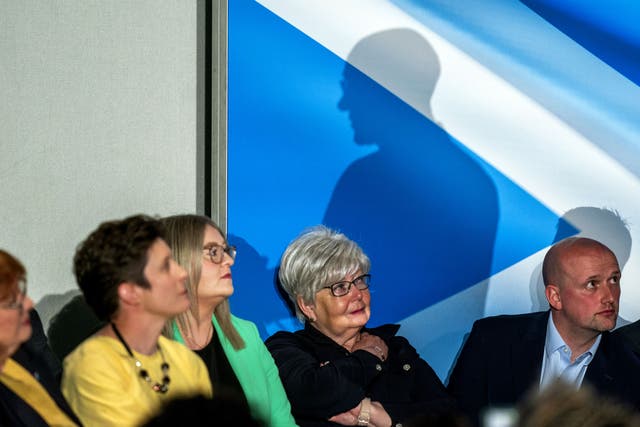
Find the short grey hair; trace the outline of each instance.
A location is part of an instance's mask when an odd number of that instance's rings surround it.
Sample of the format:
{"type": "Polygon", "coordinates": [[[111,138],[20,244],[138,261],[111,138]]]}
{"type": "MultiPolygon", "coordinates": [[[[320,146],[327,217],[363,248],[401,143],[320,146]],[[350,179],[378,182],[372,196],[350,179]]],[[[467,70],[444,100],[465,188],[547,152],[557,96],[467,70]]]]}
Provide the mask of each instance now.
{"type": "Polygon", "coordinates": [[[295,308],[297,318],[304,322],[306,318],[298,306],[296,299],[300,295],[306,304],[314,303],[316,293],[323,287],[343,280],[347,275],[354,274],[359,271],[364,275],[370,272],[370,260],[357,243],[351,240],[343,234],[319,224],[304,231],[288,245],[281,259],[278,277],[281,285],[287,293],[295,308]]]}

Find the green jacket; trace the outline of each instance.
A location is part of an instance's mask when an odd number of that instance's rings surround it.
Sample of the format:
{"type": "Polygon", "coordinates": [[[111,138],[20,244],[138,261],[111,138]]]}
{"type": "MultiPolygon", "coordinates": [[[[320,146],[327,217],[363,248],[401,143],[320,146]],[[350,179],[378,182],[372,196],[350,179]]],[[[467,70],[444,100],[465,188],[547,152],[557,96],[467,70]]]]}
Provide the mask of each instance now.
{"type": "MultiPolygon", "coordinates": [[[[220,328],[214,315],[212,320],[226,356],[242,388],[251,410],[252,415],[265,423],[266,427],[282,427],[297,426],[291,412],[291,407],[280,379],[278,370],[270,353],[265,346],[254,323],[231,315],[233,324],[245,343],[245,348],[236,351],[220,328]]],[[[185,343],[175,322],[173,323],[174,339],[179,342],[185,343]]]]}

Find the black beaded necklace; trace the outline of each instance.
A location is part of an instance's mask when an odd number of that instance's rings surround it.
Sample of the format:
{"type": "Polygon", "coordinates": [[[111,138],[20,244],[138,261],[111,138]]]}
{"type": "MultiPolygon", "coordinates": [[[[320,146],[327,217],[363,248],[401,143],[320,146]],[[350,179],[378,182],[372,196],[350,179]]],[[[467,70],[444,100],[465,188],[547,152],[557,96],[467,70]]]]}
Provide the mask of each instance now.
{"type": "Polygon", "coordinates": [[[162,358],[161,370],[163,374],[162,383],[154,382],[152,380],[146,369],[142,368],[142,364],[133,354],[130,348],[122,336],[114,323],[111,323],[111,327],[118,338],[125,348],[130,357],[134,359],[135,365],[139,371],[140,377],[151,386],[154,391],[160,393],[166,393],[169,389],[170,378],[168,373],[170,368],[169,364],[165,360],[163,353],[158,343],[157,348],[162,358]]]}

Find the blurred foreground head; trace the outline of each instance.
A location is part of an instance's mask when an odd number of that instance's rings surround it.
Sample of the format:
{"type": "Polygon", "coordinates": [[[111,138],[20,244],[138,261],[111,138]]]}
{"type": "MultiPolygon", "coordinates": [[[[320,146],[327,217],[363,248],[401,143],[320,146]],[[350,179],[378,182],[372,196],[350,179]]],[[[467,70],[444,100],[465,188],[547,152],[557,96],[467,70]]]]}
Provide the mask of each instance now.
{"type": "Polygon", "coordinates": [[[599,396],[593,389],[585,385],[578,389],[559,380],[540,393],[534,392],[519,406],[520,420],[517,427],[640,427],[640,416],[628,407],[616,401],[599,396]]]}

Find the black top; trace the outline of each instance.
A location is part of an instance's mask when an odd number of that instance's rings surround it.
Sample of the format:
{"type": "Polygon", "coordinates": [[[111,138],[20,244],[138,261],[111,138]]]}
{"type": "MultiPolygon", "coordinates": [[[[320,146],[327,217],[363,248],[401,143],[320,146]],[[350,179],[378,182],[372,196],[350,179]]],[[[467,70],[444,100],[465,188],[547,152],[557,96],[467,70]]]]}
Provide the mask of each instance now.
{"type": "Polygon", "coordinates": [[[106,324],[96,316],[92,309],[86,302],[82,294],[76,296],[63,306],[61,310],[51,319],[48,330],[48,340],[52,350],[61,361],[86,339],[103,327],[106,324]]]}
{"type": "Polygon", "coordinates": [[[351,353],[307,323],[304,329],[293,333],[280,331],[268,339],[265,343],[273,356],[292,407],[292,413],[301,427],[320,426],[338,426],[327,418],[354,408],[365,397],[380,402],[395,423],[402,422],[421,414],[450,410],[454,404],[443,385],[430,366],[418,354],[405,338],[396,335],[399,325],[384,325],[373,329],[363,328],[363,332],[378,336],[384,340],[389,349],[388,358],[383,362],[367,351],[359,350],[351,353]]]}
{"type": "Polygon", "coordinates": [[[612,334],[622,340],[625,344],[628,347],[635,353],[640,356],[640,320],[615,330],[612,334]]]}
{"type": "Polygon", "coordinates": [[[213,334],[209,343],[201,349],[194,351],[204,362],[207,367],[215,395],[234,399],[249,409],[248,403],[245,395],[234,371],[223,349],[215,329],[212,324],[213,330],[213,334]]]}

